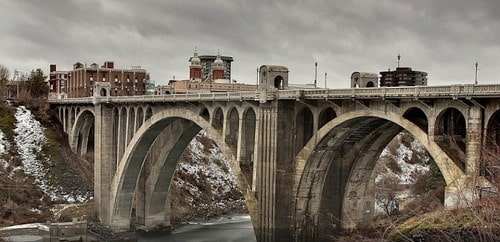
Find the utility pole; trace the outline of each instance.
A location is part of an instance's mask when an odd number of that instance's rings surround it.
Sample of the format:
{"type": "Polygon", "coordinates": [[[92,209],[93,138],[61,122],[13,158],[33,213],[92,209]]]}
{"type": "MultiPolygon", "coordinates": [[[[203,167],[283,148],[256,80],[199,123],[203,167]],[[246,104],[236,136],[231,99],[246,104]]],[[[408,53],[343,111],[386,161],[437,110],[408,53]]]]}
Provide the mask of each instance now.
{"type": "Polygon", "coordinates": [[[256,84],[258,87],[259,83],[259,69],[257,66],[256,71],[257,74],[256,79],[256,84]]]}
{"type": "Polygon", "coordinates": [[[398,54],[397,59],[398,57],[398,63],[397,61],[398,65],[397,67],[399,68],[400,66],[400,61],[401,57],[399,53],[398,54]]]}
{"type": "Polygon", "coordinates": [[[478,66],[478,62],[476,60],[475,67],[475,84],[478,84],[477,79],[478,66]]]}
{"type": "Polygon", "coordinates": [[[325,72],[325,89],[327,89],[327,72],[325,72]]]}
{"type": "Polygon", "coordinates": [[[316,61],[315,63],[315,73],[314,84],[314,88],[317,88],[317,67],[318,63],[316,61]]]}

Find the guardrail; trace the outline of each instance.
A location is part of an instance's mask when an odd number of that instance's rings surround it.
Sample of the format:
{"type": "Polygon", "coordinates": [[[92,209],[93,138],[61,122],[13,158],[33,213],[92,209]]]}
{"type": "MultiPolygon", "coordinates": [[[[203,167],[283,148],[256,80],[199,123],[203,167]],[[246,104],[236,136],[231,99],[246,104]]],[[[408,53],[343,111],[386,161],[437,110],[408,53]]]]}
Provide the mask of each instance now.
{"type": "Polygon", "coordinates": [[[278,99],[286,100],[315,99],[393,99],[397,98],[401,99],[436,98],[477,98],[500,97],[500,84],[479,85],[469,84],[463,85],[435,86],[391,87],[369,88],[329,89],[303,89],[281,90],[269,91],[262,93],[255,91],[233,92],[207,93],[159,95],[125,96],[73,98],[53,99],[48,100],[49,103],[58,104],[93,104],[106,102],[119,103],[151,103],[174,102],[221,101],[266,101],[278,99]]]}

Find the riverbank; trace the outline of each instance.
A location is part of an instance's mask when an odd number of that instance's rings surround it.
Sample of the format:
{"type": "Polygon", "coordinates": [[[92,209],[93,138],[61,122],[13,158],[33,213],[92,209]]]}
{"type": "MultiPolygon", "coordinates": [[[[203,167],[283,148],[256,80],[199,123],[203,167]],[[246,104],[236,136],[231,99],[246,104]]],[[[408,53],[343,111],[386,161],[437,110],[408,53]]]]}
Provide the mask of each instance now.
{"type": "Polygon", "coordinates": [[[78,227],[78,224],[70,223],[61,223],[48,225],[39,223],[26,224],[0,228],[0,241],[30,242],[35,241],[83,241],[128,241],[132,242],[137,241],[145,242],[164,241],[168,240],[172,241],[195,241],[203,239],[203,241],[227,241],[250,242],[256,241],[256,240],[249,214],[231,214],[212,219],[189,222],[184,223],[173,226],[172,233],[168,235],[162,234],[139,234],[130,233],[119,235],[113,238],[101,238],[97,235],[86,230],[86,226],[78,227]],[[77,231],[84,228],[84,231],[77,231]]]}

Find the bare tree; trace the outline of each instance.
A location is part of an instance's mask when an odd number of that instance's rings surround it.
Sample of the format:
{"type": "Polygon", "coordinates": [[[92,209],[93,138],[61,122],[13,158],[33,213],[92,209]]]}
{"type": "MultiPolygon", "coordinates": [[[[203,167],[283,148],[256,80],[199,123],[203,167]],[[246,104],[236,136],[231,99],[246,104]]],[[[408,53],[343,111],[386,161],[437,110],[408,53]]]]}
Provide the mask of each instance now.
{"type": "Polygon", "coordinates": [[[0,64],[0,90],[2,90],[0,94],[0,100],[7,98],[7,84],[9,77],[10,73],[8,68],[3,65],[0,64]]]}

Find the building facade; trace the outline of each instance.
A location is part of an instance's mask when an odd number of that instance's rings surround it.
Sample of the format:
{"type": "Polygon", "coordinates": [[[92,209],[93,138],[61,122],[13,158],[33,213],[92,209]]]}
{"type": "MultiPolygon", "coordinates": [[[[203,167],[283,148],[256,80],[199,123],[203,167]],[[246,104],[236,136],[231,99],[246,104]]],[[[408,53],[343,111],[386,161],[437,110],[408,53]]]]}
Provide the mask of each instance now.
{"type": "Polygon", "coordinates": [[[149,73],[140,67],[133,67],[130,69],[115,69],[113,61],[107,61],[101,66],[94,63],[88,67],[82,63],[78,62],[73,65],[73,70],[67,71],[57,71],[56,65],[52,64],[50,67],[50,76],[49,80],[50,96],[60,98],[72,98],[94,96],[94,87],[96,83],[105,83],[110,86],[109,96],[121,96],[146,95],[146,84],[149,83],[149,73]]]}
{"type": "Polygon", "coordinates": [[[217,55],[202,55],[198,56],[196,49],[194,55],[189,60],[190,64],[190,80],[198,80],[195,78],[200,78],[201,81],[207,81],[210,79],[220,79],[231,80],[231,62],[233,61],[233,57],[227,56],[221,56],[220,53],[217,55]],[[214,74],[219,76],[216,77],[220,77],[221,71],[222,69],[224,73],[222,78],[215,78],[214,74]],[[201,77],[196,73],[200,73],[197,71],[201,71],[201,77]],[[216,61],[219,57],[220,62],[216,61]],[[215,69],[215,73],[213,72],[215,69]]]}
{"type": "Polygon", "coordinates": [[[389,87],[394,86],[423,86],[427,85],[427,73],[425,72],[412,70],[412,68],[408,67],[397,67],[395,71],[389,71],[380,72],[381,77],[380,78],[380,87],[385,86],[389,87]]]}

